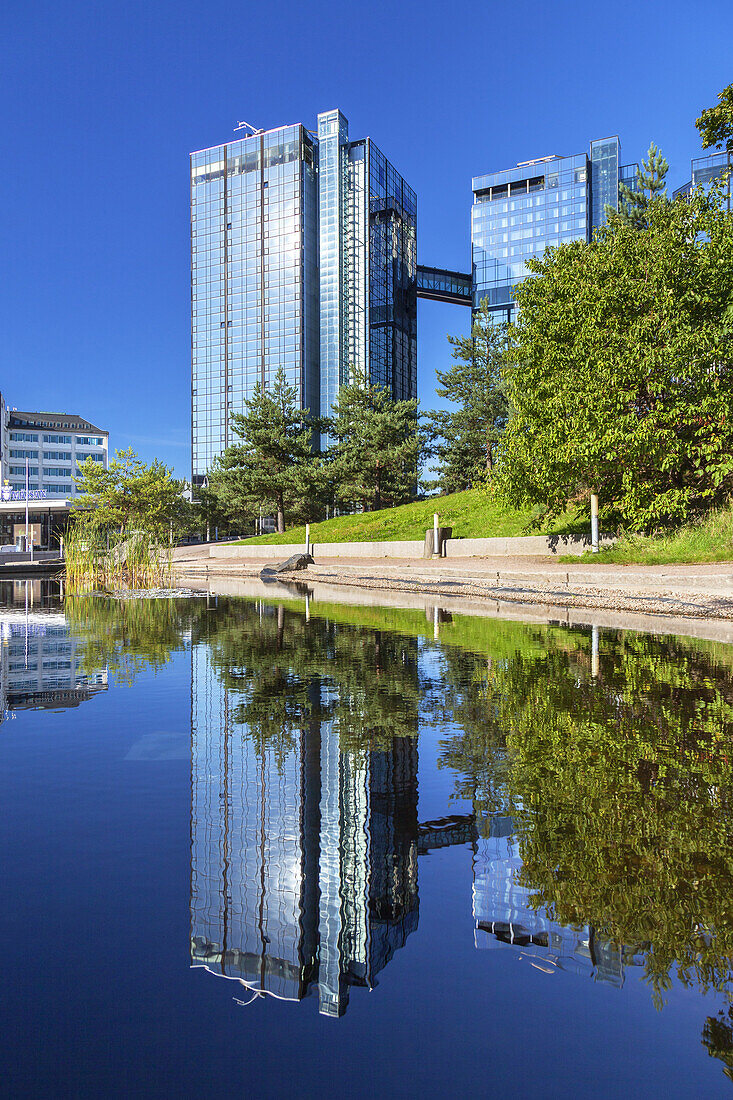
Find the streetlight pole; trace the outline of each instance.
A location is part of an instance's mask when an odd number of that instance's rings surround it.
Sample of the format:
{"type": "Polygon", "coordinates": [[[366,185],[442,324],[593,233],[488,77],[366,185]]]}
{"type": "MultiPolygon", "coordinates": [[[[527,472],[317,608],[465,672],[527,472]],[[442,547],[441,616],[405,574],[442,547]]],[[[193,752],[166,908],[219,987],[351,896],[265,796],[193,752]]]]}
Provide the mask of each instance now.
{"type": "Polygon", "coordinates": [[[29,542],[29,460],[26,456],[25,465],[25,545],[26,551],[30,551],[30,562],[33,558],[32,547],[29,542]]]}

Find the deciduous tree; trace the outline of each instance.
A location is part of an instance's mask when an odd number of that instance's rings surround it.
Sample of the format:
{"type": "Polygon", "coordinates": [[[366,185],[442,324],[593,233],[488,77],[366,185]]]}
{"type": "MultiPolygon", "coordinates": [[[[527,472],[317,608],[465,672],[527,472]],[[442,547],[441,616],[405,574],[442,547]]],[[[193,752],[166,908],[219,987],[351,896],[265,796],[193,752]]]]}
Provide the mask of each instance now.
{"type": "Polygon", "coordinates": [[[642,233],[626,222],[605,230],[594,243],[575,242],[548,250],[543,258],[527,262],[535,277],[525,280],[515,291],[520,308],[511,365],[507,373],[508,393],[514,412],[502,444],[497,486],[508,503],[542,503],[560,511],[574,494],[596,490],[628,526],[646,528],[668,521],[678,521],[727,497],[733,488],[733,219],[724,210],[719,187],[706,194],[697,192],[684,204],[652,199],[647,208],[648,227],[642,233]]]}
{"type": "Polygon", "coordinates": [[[124,536],[133,529],[143,530],[166,542],[172,522],[175,528],[185,524],[187,512],[186,503],[183,498],[184,483],[175,479],[172,470],[157,458],[148,466],[131,448],[117,453],[106,470],[99,464],[88,458],[80,467],[80,473],[74,478],[78,494],[74,502],[75,512],[90,512],[95,523],[104,527],[118,529],[124,536]]]}

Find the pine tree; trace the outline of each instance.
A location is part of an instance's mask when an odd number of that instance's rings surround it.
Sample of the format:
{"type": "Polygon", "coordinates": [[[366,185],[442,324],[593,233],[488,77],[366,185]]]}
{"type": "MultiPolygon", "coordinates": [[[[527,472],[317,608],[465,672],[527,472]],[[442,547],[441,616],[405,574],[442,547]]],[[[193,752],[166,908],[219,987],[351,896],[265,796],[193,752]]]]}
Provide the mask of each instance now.
{"type": "Polygon", "coordinates": [[[309,506],[317,496],[320,484],[320,459],[313,453],[312,435],[315,424],[308,410],[297,407],[297,390],[287,383],[284,370],[280,368],[269,391],[257,383],[250,399],[245,400],[245,411],[231,416],[231,425],[242,442],[230,445],[216,461],[209,478],[209,486],[231,516],[255,516],[261,508],[276,512],[278,533],[285,530],[286,512],[307,513],[309,506]]]}
{"type": "Polygon", "coordinates": [[[617,211],[610,207],[606,207],[606,214],[610,225],[619,224],[630,225],[638,229],[648,228],[647,214],[650,201],[657,197],[666,197],[666,177],[670,166],[659,148],[652,141],[646,157],[637,168],[635,184],[631,187],[622,181],[619,186],[619,207],[617,211]]]}
{"type": "Polygon", "coordinates": [[[448,371],[437,371],[436,395],[451,401],[458,408],[427,413],[431,455],[439,460],[438,482],[445,493],[468,488],[478,479],[484,479],[492,470],[496,446],[506,425],[509,410],[505,392],[502,373],[507,361],[508,341],[507,325],[495,325],[486,298],[475,315],[470,335],[466,337],[448,337],[455,363],[448,371]]]}
{"type": "Polygon", "coordinates": [[[353,372],[351,383],[341,387],[334,408],[334,417],[329,431],[335,442],[329,453],[329,470],[334,488],[334,499],[342,505],[359,504],[366,511],[407,502],[415,496],[420,448],[418,429],[417,400],[394,401],[385,388],[367,382],[363,372],[353,372]]]}

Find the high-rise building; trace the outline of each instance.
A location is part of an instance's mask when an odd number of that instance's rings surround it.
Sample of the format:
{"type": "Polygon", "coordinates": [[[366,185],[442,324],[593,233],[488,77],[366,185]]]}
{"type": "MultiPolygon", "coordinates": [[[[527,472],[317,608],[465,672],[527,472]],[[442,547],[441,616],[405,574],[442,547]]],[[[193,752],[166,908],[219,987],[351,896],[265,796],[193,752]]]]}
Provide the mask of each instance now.
{"type": "Polygon", "coordinates": [[[231,441],[230,414],[240,411],[258,381],[266,388],[282,366],[302,408],[328,415],[340,387],[355,368],[399,398],[416,397],[416,195],[369,138],[350,142],[346,117],[336,110],[319,114],[316,134],[300,124],[273,129],[191,154],[192,388],[192,470],[194,483],[201,483],[215,458],[231,441]]]}
{"type": "Polygon", "coordinates": [[[354,367],[373,383],[387,388],[395,399],[409,399],[417,397],[417,197],[371,139],[349,140],[347,120],[339,110],[318,115],[320,254],[321,415],[329,415],[341,385],[347,382],[354,367]]]}
{"type": "Polygon", "coordinates": [[[620,181],[633,181],[637,166],[621,166],[618,136],[590,142],[590,152],[564,157],[552,155],[519,163],[516,168],[475,177],[472,182],[474,197],[471,226],[474,310],[486,298],[498,321],[510,320],[515,309],[513,288],[527,276],[526,260],[542,255],[546,247],[574,240],[591,240],[594,229],[605,223],[607,207],[618,208],[620,181]]]}
{"type": "Polygon", "coordinates": [[[723,151],[692,159],[690,179],[674,191],[674,199],[688,195],[692,189],[699,186],[705,187],[714,181],[719,180],[724,180],[724,193],[727,197],[729,204],[732,190],[731,173],[731,167],[733,163],[733,154],[723,151]]]}
{"type": "Polygon", "coordinates": [[[300,405],[317,409],[319,405],[317,141],[302,125],[291,125],[191,154],[192,394],[193,481],[200,483],[214,460],[230,442],[230,414],[240,410],[258,381],[267,388],[279,367],[283,367],[288,382],[296,388],[300,405]]]}

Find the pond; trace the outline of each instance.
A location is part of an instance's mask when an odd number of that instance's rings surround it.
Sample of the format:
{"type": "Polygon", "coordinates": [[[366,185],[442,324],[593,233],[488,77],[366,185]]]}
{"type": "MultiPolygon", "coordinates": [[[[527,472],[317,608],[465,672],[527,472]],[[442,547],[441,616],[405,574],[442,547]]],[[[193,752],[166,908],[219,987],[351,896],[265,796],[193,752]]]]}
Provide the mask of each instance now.
{"type": "Polygon", "coordinates": [[[4,1094],[9,1096],[310,1097],[327,1091],[350,1096],[723,1096],[729,1092],[733,1070],[733,645],[705,637],[521,617],[430,605],[416,596],[385,606],[279,586],[246,596],[205,594],[157,599],[64,598],[55,581],[11,582],[0,585],[0,853],[4,955],[0,1019],[4,1094]]]}

